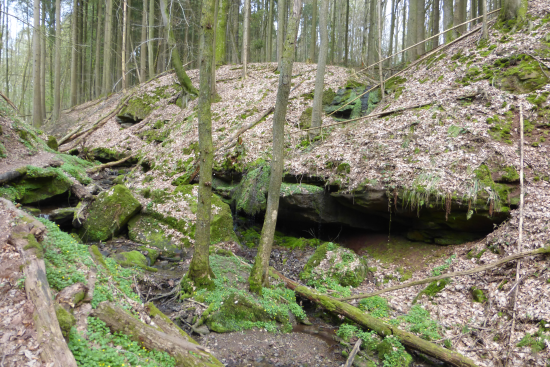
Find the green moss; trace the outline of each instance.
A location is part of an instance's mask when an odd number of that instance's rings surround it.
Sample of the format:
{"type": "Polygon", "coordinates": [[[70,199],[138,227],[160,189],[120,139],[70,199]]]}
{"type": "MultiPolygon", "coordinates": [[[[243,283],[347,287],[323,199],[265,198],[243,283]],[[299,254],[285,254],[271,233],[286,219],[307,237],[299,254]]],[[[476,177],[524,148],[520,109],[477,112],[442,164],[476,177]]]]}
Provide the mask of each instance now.
{"type": "Polygon", "coordinates": [[[403,346],[396,337],[388,336],[377,346],[377,350],[379,358],[384,362],[384,366],[393,367],[406,367],[410,365],[413,360],[411,355],[406,352],[403,346]]]}
{"type": "Polygon", "coordinates": [[[129,118],[136,120],[143,120],[154,110],[158,108],[158,103],[163,100],[172,96],[180,89],[177,85],[170,85],[166,86],[160,86],[153,90],[148,90],[140,94],[138,94],[129,99],[125,106],[120,112],[118,116],[129,118]]]}
{"type": "Polygon", "coordinates": [[[379,296],[375,296],[362,299],[359,303],[359,307],[360,309],[370,313],[371,316],[378,318],[384,318],[389,316],[390,307],[385,299],[379,296]]]}
{"type": "Polygon", "coordinates": [[[419,298],[423,295],[425,295],[430,299],[443,290],[447,285],[451,283],[452,280],[449,278],[445,278],[443,279],[431,282],[425,289],[418,293],[418,295],[413,299],[412,304],[415,304],[419,298]]]}
{"type": "Polygon", "coordinates": [[[167,235],[162,227],[162,222],[154,218],[150,215],[144,214],[138,214],[128,221],[129,238],[133,241],[151,246],[164,251],[172,252],[179,249],[180,247],[171,235],[167,235]]]}
{"type": "Polygon", "coordinates": [[[196,341],[192,338],[183,330],[177,325],[167,316],[158,309],[152,302],[148,302],[145,306],[148,311],[150,317],[153,318],[156,316],[160,317],[163,320],[174,328],[177,329],[181,336],[188,341],[194,344],[199,345],[196,341]]]}
{"type": "Polygon", "coordinates": [[[508,167],[504,167],[505,174],[501,177],[501,180],[505,182],[515,182],[519,181],[519,174],[513,166],[506,166],[508,167]]]}
{"type": "Polygon", "coordinates": [[[233,196],[232,200],[235,202],[237,211],[241,211],[249,215],[254,215],[266,209],[267,202],[266,197],[269,184],[270,172],[270,166],[266,164],[250,170],[245,174],[233,196]]]}
{"type": "Polygon", "coordinates": [[[312,107],[307,107],[302,113],[299,119],[299,125],[300,129],[309,129],[311,126],[312,111],[312,107]]]}
{"type": "Polygon", "coordinates": [[[470,288],[470,292],[472,296],[474,302],[483,303],[487,301],[487,298],[482,290],[474,286],[470,288]]]}
{"type": "Polygon", "coordinates": [[[145,256],[138,251],[133,250],[135,251],[117,253],[115,257],[114,257],[117,263],[124,267],[137,267],[149,271],[153,272],[157,272],[158,270],[147,265],[147,260],[145,256]]]}
{"type": "Polygon", "coordinates": [[[330,87],[328,90],[324,90],[323,92],[322,105],[326,106],[330,105],[333,101],[336,94],[330,87]]]}
{"type": "Polygon", "coordinates": [[[159,251],[157,250],[142,246],[137,249],[139,250],[147,253],[147,255],[149,258],[151,262],[151,265],[153,265],[156,261],[157,260],[159,255],[159,251]]]}
{"type": "Polygon", "coordinates": [[[124,227],[132,217],[140,211],[141,205],[133,196],[129,189],[122,185],[117,185],[112,188],[99,194],[96,200],[90,206],[86,220],[81,231],[81,237],[86,241],[103,241],[110,238],[124,227]]]}
{"type": "Polygon", "coordinates": [[[337,168],[337,172],[340,173],[344,173],[349,174],[350,172],[350,166],[349,164],[344,162],[345,163],[340,163],[337,168]]]}
{"type": "Polygon", "coordinates": [[[70,332],[72,327],[76,326],[76,320],[74,316],[69,312],[59,305],[60,304],[55,303],[54,306],[58,323],[59,323],[60,328],[64,337],[68,338],[70,332]]]}
{"type": "Polygon", "coordinates": [[[33,234],[29,233],[26,237],[28,243],[24,248],[24,250],[31,249],[35,248],[35,254],[37,258],[42,259],[44,255],[43,249],[41,244],[37,241],[33,234]]]}

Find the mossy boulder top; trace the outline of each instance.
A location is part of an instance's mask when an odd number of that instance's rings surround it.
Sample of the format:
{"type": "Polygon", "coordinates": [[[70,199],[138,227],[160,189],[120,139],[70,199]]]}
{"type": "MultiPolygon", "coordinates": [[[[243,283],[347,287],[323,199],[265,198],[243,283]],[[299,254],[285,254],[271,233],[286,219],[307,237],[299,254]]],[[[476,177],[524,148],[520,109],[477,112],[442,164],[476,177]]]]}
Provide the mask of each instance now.
{"type": "Polygon", "coordinates": [[[333,243],[329,242],[318,247],[314,254],[310,258],[299,277],[304,280],[309,280],[324,279],[329,277],[334,279],[343,286],[351,286],[355,287],[362,283],[367,274],[367,267],[364,260],[351,250],[346,248],[341,247],[333,243]]]}
{"type": "Polygon", "coordinates": [[[103,241],[108,239],[115,235],[127,224],[130,219],[140,211],[141,205],[137,199],[132,194],[129,189],[122,185],[117,185],[112,188],[99,194],[95,201],[91,204],[81,232],[81,235],[85,241],[103,241]]]}
{"type": "MultiPolygon", "coordinates": [[[[144,213],[129,224],[129,232],[130,238],[161,249],[182,245],[188,247],[194,244],[198,189],[198,185],[180,185],[174,191],[162,190],[154,190],[151,194],[151,200],[146,203],[144,213]]],[[[233,230],[233,220],[229,205],[223,202],[219,196],[212,194],[210,232],[212,245],[221,242],[238,240],[233,230]]]]}
{"type": "Polygon", "coordinates": [[[14,184],[12,190],[6,190],[6,197],[11,200],[15,200],[23,204],[29,204],[38,202],[64,193],[69,190],[73,182],[58,168],[49,167],[45,168],[41,168],[32,166],[26,166],[17,170],[23,175],[22,179],[14,184]]]}

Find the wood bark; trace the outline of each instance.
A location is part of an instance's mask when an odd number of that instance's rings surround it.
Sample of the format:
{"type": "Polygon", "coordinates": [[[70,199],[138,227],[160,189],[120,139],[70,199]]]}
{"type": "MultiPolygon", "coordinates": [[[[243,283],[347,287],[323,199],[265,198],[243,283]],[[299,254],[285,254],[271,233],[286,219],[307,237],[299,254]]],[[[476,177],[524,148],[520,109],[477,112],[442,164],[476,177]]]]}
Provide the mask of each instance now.
{"type": "Polygon", "coordinates": [[[370,17],[369,26],[369,39],[367,53],[367,65],[369,66],[375,63],[376,57],[376,49],[375,47],[377,43],[375,40],[377,40],[377,15],[376,8],[377,0],[370,0],[369,19],[370,17]]]}
{"type": "Polygon", "coordinates": [[[121,61],[122,91],[126,91],[127,86],[126,73],[126,60],[127,28],[127,0],[123,0],[122,3],[123,11],[122,34],[122,40],[121,61]]]}
{"type": "Polygon", "coordinates": [[[103,7],[104,1],[99,0],[97,1],[98,11],[97,22],[95,54],[94,77],[94,97],[96,98],[100,96],[102,88],[101,87],[102,80],[100,71],[101,43],[102,38],[100,35],[102,34],[103,14],[103,7]]]}
{"type": "Polygon", "coordinates": [[[217,20],[216,24],[215,47],[215,66],[220,65],[224,65],[226,62],[226,39],[227,23],[229,4],[229,0],[219,0],[218,9],[217,20]]]}
{"type": "Polygon", "coordinates": [[[56,19],[55,21],[56,29],[55,52],[55,63],[54,70],[55,68],[54,96],[53,115],[52,119],[55,123],[59,120],[61,104],[61,41],[61,15],[60,17],[61,9],[60,0],[56,0],[56,11],[55,15],[56,19]]]}
{"type": "Polygon", "coordinates": [[[212,63],[214,46],[214,31],[213,27],[215,20],[215,0],[204,0],[202,4],[200,55],[200,85],[198,105],[200,166],[200,173],[197,206],[195,240],[195,250],[186,277],[198,287],[212,287],[214,275],[209,264],[210,229],[211,213],[212,179],[213,152],[211,106],[212,63]]]}
{"type": "Polygon", "coordinates": [[[250,0],[245,0],[244,11],[243,36],[242,60],[243,68],[243,78],[247,78],[247,69],[248,57],[249,43],[250,21],[250,0]]]}
{"type": "Polygon", "coordinates": [[[430,283],[438,280],[460,276],[465,276],[489,270],[514,260],[520,259],[524,257],[545,254],[550,254],[550,246],[537,249],[511,255],[495,262],[478,267],[459,272],[447,273],[439,276],[426,278],[425,279],[399,284],[395,286],[369,293],[356,295],[339,299],[342,301],[346,301],[354,299],[362,299],[389,292],[413,286],[430,283]]]}
{"type": "Polygon", "coordinates": [[[77,87],[78,83],[77,79],[78,75],[77,76],[78,48],[78,0],[73,0],[73,12],[71,20],[72,22],[72,27],[71,68],[71,83],[70,96],[71,94],[70,103],[70,107],[77,105],[77,87]]]}
{"type": "MultiPolygon", "coordinates": [[[[394,39],[395,27],[396,20],[397,14],[397,4],[395,4],[395,0],[392,0],[391,7],[391,21],[390,25],[389,48],[389,55],[393,54],[394,39]]],[[[387,66],[391,66],[391,58],[389,58],[387,62],[387,66]]],[[[437,1],[439,0],[435,0],[433,1],[437,1]]]]}
{"type": "Polygon", "coordinates": [[[480,1],[482,4],[482,23],[483,21],[482,28],[482,39],[487,40],[488,38],[487,16],[487,0],[477,0],[480,1]]]}
{"type": "MultiPolygon", "coordinates": [[[[461,24],[465,22],[466,20],[466,14],[467,4],[466,0],[455,0],[454,19],[455,24],[461,24]]],[[[456,29],[455,34],[456,32],[456,37],[458,37],[462,35],[466,32],[466,24],[464,24],[456,29]]]]}
{"type": "Polygon", "coordinates": [[[102,95],[107,96],[111,90],[111,50],[112,26],[113,0],[106,0],[105,21],[105,30],[103,60],[103,74],[102,91],[102,95]]]}
{"type": "Polygon", "coordinates": [[[350,28],[349,30],[349,15],[350,1],[346,0],[345,30],[344,29],[345,34],[344,49],[344,65],[346,66],[348,65],[349,53],[349,44],[348,40],[350,28]]]}
{"type": "Polygon", "coordinates": [[[86,170],[87,173],[93,173],[101,170],[102,169],[116,166],[121,164],[127,161],[135,156],[135,154],[134,154],[119,160],[103,164],[96,166],[86,170]]]}
{"type": "Polygon", "coordinates": [[[408,347],[419,351],[440,360],[453,366],[462,367],[478,367],[474,362],[454,351],[449,350],[423,339],[411,333],[399,329],[367,314],[355,307],[326,295],[320,294],[316,291],[287,278],[283,275],[272,268],[270,272],[285,282],[286,286],[295,291],[296,294],[313,302],[330,312],[347,317],[361,326],[374,331],[382,337],[390,336],[391,335],[399,339],[402,344],[408,347]]]}
{"type": "Polygon", "coordinates": [[[239,64],[238,29],[239,31],[239,14],[240,0],[233,0],[232,7],[233,5],[233,17],[231,27],[232,27],[231,42],[233,50],[232,55],[232,60],[233,64],[239,64]]]}
{"type": "Polygon", "coordinates": [[[147,79],[147,30],[147,0],[143,0],[142,23],[141,33],[140,50],[140,71],[139,75],[140,83],[144,83],[147,79]]]}
{"type": "MultiPolygon", "coordinates": [[[[45,265],[40,253],[40,242],[45,231],[45,225],[19,210],[20,215],[25,216],[29,223],[17,226],[13,230],[7,242],[16,247],[23,261],[23,272],[25,276],[25,290],[27,297],[34,306],[33,320],[37,338],[41,349],[40,357],[45,365],[60,367],[77,367],[76,362],[63,337],[54,308],[53,299],[47,279],[45,265]]],[[[5,200],[0,199],[6,205],[13,205],[5,200]]]]}
{"type": "MultiPolygon", "coordinates": [[[[309,51],[309,62],[314,63],[315,63],[315,54],[317,42],[317,0],[313,0],[312,7],[313,7],[312,14],[311,36],[311,43],[309,51]]],[[[328,8],[327,6],[327,10],[328,12],[328,8]]]]}
{"type": "Polygon", "coordinates": [[[273,121],[273,149],[270,178],[266,211],[259,247],[249,279],[250,289],[255,292],[259,292],[263,286],[267,285],[269,280],[268,273],[269,260],[276,226],[284,163],[284,127],[288,101],[291,85],[292,70],[294,59],[297,34],[302,8],[302,0],[294,0],[292,15],[288,22],[287,32],[284,49],[279,67],[280,72],[276,103],[273,121]]]}
{"type": "MultiPolygon", "coordinates": [[[[321,0],[321,7],[319,21],[319,27],[321,39],[319,54],[319,58],[317,66],[315,86],[311,125],[312,128],[316,128],[322,126],[322,103],[324,88],[324,78],[326,66],[326,62],[328,51],[328,31],[327,27],[328,7],[328,0],[321,0]]],[[[311,140],[315,136],[319,135],[320,129],[310,131],[309,136],[311,140]]]]}
{"type": "Polygon", "coordinates": [[[384,89],[383,66],[381,62],[382,58],[382,36],[383,30],[381,20],[382,22],[382,0],[378,0],[377,8],[378,14],[377,13],[378,23],[377,27],[378,31],[377,45],[378,65],[379,75],[380,91],[381,89],[380,95],[381,100],[383,100],[385,94],[384,89]]]}
{"type": "Polygon", "coordinates": [[[154,35],[155,27],[154,29],[155,17],[155,12],[154,8],[155,2],[154,0],[149,0],[148,19],[148,44],[147,42],[148,50],[148,61],[149,79],[153,78],[155,75],[154,48],[154,35]]]}
{"type": "MultiPolygon", "coordinates": [[[[435,35],[440,33],[440,27],[439,29],[440,19],[440,0],[434,0],[433,4],[432,29],[432,35],[435,35]]],[[[439,45],[439,37],[433,38],[431,50],[432,49],[437,48],[439,45]]]]}
{"type": "MultiPolygon", "coordinates": [[[[46,19],[45,3],[43,0],[41,3],[42,12],[41,16],[40,43],[40,91],[40,101],[41,117],[43,121],[46,119],[46,101],[45,97],[46,75],[46,32],[45,17],[46,19]]],[[[6,63],[7,68],[9,64],[9,58],[6,63]]],[[[6,81],[8,79],[9,73],[7,73],[6,81]]],[[[9,94],[9,88],[8,91],[9,94]]]]}
{"type": "Polygon", "coordinates": [[[425,52],[425,42],[420,42],[425,39],[425,23],[426,17],[425,4],[425,0],[417,0],[417,5],[416,12],[417,10],[416,19],[416,25],[417,23],[416,32],[416,39],[415,43],[419,43],[416,50],[416,58],[422,56],[425,52]]]}
{"type": "Polygon", "coordinates": [[[273,18],[274,14],[273,10],[274,4],[274,0],[269,0],[268,18],[266,42],[266,62],[271,62],[272,60],[272,51],[273,31],[273,18]]]}
{"type": "Polygon", "coordinates": [[[74,183],[71,187],[71,193],[81,200],[89,200],[93,198],[92,194],[87,190],[85,186],[84,186],[79,183],[74,183]]]}
{"type": "Polygon", "coordinates": [[[40,38],[39,34],[40,24],[40,0],[34,0],[33,7],[33,14],[34,12],[33,23],[34,28],[33,31],[33,126],[38,127],[42,125],[42,120],[40,104],[41,99],[40,78],[40,38]]]}
{"type": "MultiPolygon", "coordinates": [[[[443,0],[443,29],[448,30],[453,27],[454,18],[454,14],[453,0],[443,0]]],[[[447,31],[444,36],[444,42],[447,43],[453,41],[454,37],[454,31],[447,31]]]]}
{"type": "Polygon", "coordinates": [[[278,10],[277,33],[277,62],[280,68],[281,60],[283,52],[284,43],[285,13],[286,6],[285,4],[285,0],[278,0],[278,10]]]}
{"type": "Polygon", "coordinates": [[[197,344],[191,339],[185,339],[182,335],[178,336],[173,333],[167,333],[156,327],[143,323],[123,309],[113,303],[107,302],[103,302],[91,313],[106,324],[113,332],[119,332],[128,335],[134,341],[141,343],[147,348],[166,352],[175,358],[178,366],[207,366],[207,363],[211,363],[216,366],[223,366],[217,359],[210,354],[209,350],[197,344]]]}

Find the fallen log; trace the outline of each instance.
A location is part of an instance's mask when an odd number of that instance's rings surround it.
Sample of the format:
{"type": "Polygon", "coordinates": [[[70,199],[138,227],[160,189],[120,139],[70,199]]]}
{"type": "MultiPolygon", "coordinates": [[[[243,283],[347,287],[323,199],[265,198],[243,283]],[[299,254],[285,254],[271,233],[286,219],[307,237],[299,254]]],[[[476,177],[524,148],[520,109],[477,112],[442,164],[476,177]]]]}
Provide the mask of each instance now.
{"type": "Polygon", "coordinates": [[[92,195],[84,186],[79,183],[74,183],[71,187],[71,193],[75,195],[78,199],[83,200],[88,200],[92,199],[92,195]]]}
{"type": "Polygon", "coordinates": [[[87,173],[93,173],[105,168],[107,168],[119,165],[134,157],[136,155],[134,154],[114,162],[111,162],[99,165],[86,170],[87,173]]]}
{"type": "Polygon", "coordinates": [[[231,137],[229,138],[227,143],[223,143],[219,145],[219,146],[215,148],[214,153],[215,153],[221,149],[229,149],[233,147],[237,142],[237,138],[245,132],[255,126],[267,116],[274,111],[274,107],[270,107],[261,115],[249,124],[238,131],[231,137]]]}
{"type": "MultiPolygon", "coordinates": [[[[41,348],[40,358],[45,365],[57,367],[77,367],[76,362],[65,341],[60,328],[55,311],[53,299],[46,276],[45,264],[42,258],[43,252],[40,242],[45,231],[45,226],[20,210],[20,215],[24,216],[27,223],[15,226],[7,242],[16,247],[23,261],[23,272],[25,276],[25,289],[27,297],[34,306],[33,317],[36,336],[41,348]]],[[[13,205],[5,200],[0,199],[5,206],[13,205]]]]}
{"type": "Polygon", "coordinates": [[[26,174],[24,171],[20,172],[20,171],[15,170],[13,171],[9,171],[4,173],[0,173],[0,184],[3,184],[17,179],[22,177],[26,174]]]}
{"type": "Polygon", "coordinates": [[[347,317],[363,327],[367,328],[374,331],[382,337],[392,335],[398,338],[402,344],[412,349],[417,350],[453,366],[462,367],[473,367],[478,366],[468,358],[454,351],[449,350],[423,339],[409,332],[403,331],[378,319],[368,315],[350,304],[339,301],[329,296],[323,295],[308,287],[301,285],[285,276],[272,268],[271,272],[279,277],[285,284],[289,288],[294,290],[296,294],[309,300],[319,305],[328,311],[334,313],[347,317]]]}
{"type": "Polygon", "coordinates": [[[370,297],[392,291],[418,285],[429,283],[446,278],[469,275],[488,270],[499,266],[508,262],[529,256],[544,254],[550,254],[550,246],[514,254],[492,263],[463,271],[443,274],[442,275],[409,282],[390,287],[370,293],[360,294],[337,299],[340,301],[347,301],[355,299],[361,299],[370,297]]]}
{"type": "Polygon", "coordinates": [[[184,338],[182,335],[178,336],[171,332],[166,334],[161,328],[146,324],[134,317],[125,310],[113,303],[109,302],[102,302],[98,306],[91,314],[107,324],[112,332],[120,332],[129,336],[131,340],[141,343],[147,348],[166,352],[175,358],[178,366],[224,366],[212,355],[209,350],[184,338]]]}

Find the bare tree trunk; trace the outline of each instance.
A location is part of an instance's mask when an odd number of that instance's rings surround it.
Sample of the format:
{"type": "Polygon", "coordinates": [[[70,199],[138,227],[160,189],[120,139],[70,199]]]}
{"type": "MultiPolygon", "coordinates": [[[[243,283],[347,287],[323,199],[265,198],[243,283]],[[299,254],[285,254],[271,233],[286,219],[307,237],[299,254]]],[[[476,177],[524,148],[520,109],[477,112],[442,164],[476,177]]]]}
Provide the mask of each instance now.
{"type": "Polygon", "coordinates": [[[77,91],[78,83],[78,31],[78,0],[74,0],[73,3],[72,26],[71,65],[71,83],[70,94],[71,94],[70,107],[75,106],[78,102],[78,95],[77,91]]]}
{"type": "MultiPolygon", "coordinates": [[[[393,40],[396,16],[397,16],[397,8],[395,2],[395,0],[392,0],[391,7],[391,18],[390,31],[389,42],[390,40],[389,49],[389,54],[392,55],[393,53],[393,40]]],[[[392,58],[391,60],[390,58],[387,62],[387,66],[391,65],[392,58]]]]}
{"type": "MultiPolygon", "coordinates": [[[[406,24],[407,18],[407,14],[406,1],[404,0],[403,7],[402,29],[402,35],[401,42],[402,50],[406,48],[406,42],[405,42],[407,30],[406,24]]],[[[401,61],[404,62],[406,58],[406,53],[402,51],[401,56],[401,61]]]]}
{"type": "Polygon", "coordinates": [[[273,0],[269,0],[268,20],[267,31],[267,35],[266,56],[266,62],[271,62],[272,58],[272,48],[273,20],[273,13],[274,2],[273,0]]]}
{"type": "Polygon", "coordinates": [[[378,40],[377,38],[378,44],[378,61],[377,59],[378,64],[379,76],[381,93],[380,96],[381,100],[383,100],[385,94],[384,89],[383,66],[381,62],[382,58],[382,34],[383,30],[381,22],[382,20],[382,0],[378,0],[377,8],[378,14],[377,13],[378,23],[378,40]]]}
{"type": "Polygon", "coordinates": [[[487,19],[487,0],[478,0],[478,1],[482,2],[482,13],[483,17],[482,19],[483,23],[482,28],[482,39],[487,40],[488,38],[487,19]]]}
{"type": "Polygon", "coordinates": [[[140,83],[144,83],[147,79],[147,74],[146,76],[147,70],[147,0],[143,0],[142,24],[141,34],[140,55],[140,83]]]}
{"type": "Polygon", "coordinates": [[[377,36],[377,17],[376,6],[377,0],[370,0],[370,4],[369,17],[370,18],[369,25],[369,37],[367,61],[367,66],[371,65],[375,63],[376,56],[376,52],[375,48],[377,36]]]}
{"type": "MultiPolygon", "coordinates": [[[[416,19],[416,25],[417,23],[416,32],[416,43],[420,42],[425,39],[425,21],[426,17],[425,6],[425,0],[417,0],[417,5],[416,12],[417,10],[416,19]]],[[[425,53],[425,43],[420,43],[417,47],[416,56],[417,58],[421,56],[425,53]]]]}
{"type": "Polygon", "coordinates": [[[61,9],[60,0],[56,0],[56,13],[55,17],[56,29],[55,52],[55,76],[54,99],[53,114],[52,121],[57,122],[59,119],[60,114],[61,98],[60,88],[61,78],[61,22],[60,11],[61,9]]]}
{"type": "Polygon", "coordinates": [[[277,42],[277,59],[278,65],[280,65],[283,52],[284,37],[285,13],[286,6],[285,4],[285,0],[278,0],[278,7],[277,42]]]}
{"type": "Polygon", "coordinates": [[[33,126],[37,127],[41,126],[43,120],[42,119],[40,105],[41,98],[40,77],[40,37],[39,33],[40,27],[40,0],[34,0],[33,7],[33,24],[34,28],[33,33],[33,126]]]}
{"type": "Polygon", "coordinates": [[[250,24],[250,0],[245,0],[244,11],[243,38],[242,60],[243,68],[243,78],[247,78],[247,69],[248,57],[250,24]]]}
{"type": "Polygon", "coordinates": [[[528,1],[526,0],[502,0],[501,17],[503,20],[507,20],[516,19],[519,21],[524,20],[526,16],[528,1]]]}
{"type": "Polygon", "coordinates": [[[349,33],[349,9],[350,7],[349,0],[346,0],[346,14],[345,25],[345,29],[344,56],[344,65],[346,66],[348,65],[349,51],[349,45],[348,41],[349,33]]]}
{"type": "MultiPolygon", "coordinates": [[[[226,64],[226,39],[227,21],[229,2],[231,0],[218,0],[217,9],[216,19],[217,19],[216,25],[215,44],[215,57],[214,59],[215,65],[222,65],[226,64]]],[[[212,85],[215,85],[214,81],[212,85]]]]}
{"type": "Polygon", "coordinates": [[[154,7],[155,1],[151,0],[149,2],[149,10],[148,14],[149,18],[148,27],[148,44],[147,42],[148,50],[148,60],[149,78],[153,78],[155,76],[154,55],[154,32],[155,14],[154,7]]]}
{"type": "MultiPolygon", "coordinates": [[[[455,0],[454,19],[454,21],[456,25],[464,23],[466,20],[466,4],[467,6],[466,0],[455,0]]],[[[456,37],[460,37],[459,36],[464,34],[466,30],[466,25],[462,25],[455,30],[456,37]]]]}
{"type": "Polygon", "coordinates": [[[123,0],[123,11],[122,34],[122,43],[121,62],[122,84],[122,90],[125,91],[127,87],[126,82],[126,53],[127,21],[127,0],[123,0]]]}
{"type": "Polygon", "coordinates": [[[104,51],[103,68],[103,72],[102,95],[107,96],[111,90],[111,50],[112,26],[113,0],[106,0],[105,25],[104,51]]]}
{"type": "Polygon", "coordinates": [[[296,38],[301,15],[302,5],[302,0],[294,0],[293,13],[288,22],[287,32],[284,49],[279,67],[280,73],[276,104],[273,119],[273,152],[266,212],[258,250],[253,268],[249,278],[250,289],[255,292],[259,292],[263,286],[267,285],[269,280],[268,273],[269,260],[276,226],[284,163],[284,128],[288,99],[290,92],[293,63],[294,59],[296,38]]]}
{"type": "Polygon", "coordinates": [[[98,10],[98,14],[96,36],[96,41],[95,60],[94,73],[95,87],[94,85],[95,92],[94,92],[96,99],[101,93],[101,84],[100,63],[101,51],[100,53],[101,46],[101,42],[102,36],[101,38],[102,31],[101,24],[102,26],[103,9],[103,5],[104,1],[98,0],[97,2],[98,10]]]}
{"type": "Polygon", "coordinates": [[[232,36],[231,34],[233,49],[233,56],[232,60],[233,64],[239,64],[239,58],[238,49],[239,51],[238,42],[239,17],[240,0],[233,0],[233,10],[232,29],[232,36]]]}
{"type": "MultiPolygon", "coordinates": [[[[368,44],[369,36],[368,38],[369,18],[369,0],[365,0],[364,5],[363,23],[362,40],[361,54],[362,62],[367,62],[368,54],[367,49],[368,51],[368,44]]],[[[364,65],[362,66],[366,66],[368,65],[364,65]]]]}
{"type": "MultiPolygon", "coordinates": [[[[454,13],[453,0],[443,0],[443,30],[447,30],[453,27],[454,21],[454,13]]],[[[449,31],[444,34],[444,39],[445,43],[451,42],[454,38],[454,31],[449,31]]]]}
{"type": "MultiPolygon", "coordinates": [[[[433,0],[432,32],[432,36],[440,33],[439,27],[440,15],[440,0],[433,0]]],[[[438,48],[439,44],[439,37],[437,37],[433,39],[433,45],[432,49],[438,48]]]]}
{"type": "MultiPolygon", "coordinates": [[[[417,8],[418,4],[418,0],[409,0],[409,16],[407,32],[407,48],[417,43],[417,27],[420,27],[420,25],[417,18],[418,14],[417,8]]],[[[412,62],[416,60],[418,56],[418,47],[412,47],[407,52],[408,60],[412,62]]]]}
{"type": "MultiPolygon", "coordinates": [[[[315,63],[315,53],[317,41],[317,0],[313,0],[313,5],[312,3],[313,8],[312,15],[311,40],[311,44],[309,52],[309,59],[311,63],[315,63]]],[[[327,5],[327,9],[328,11],[328,7],[327,5]]],[[[325,62],[326,64],[326,59],[325,62]]]]}
{"type": "Polygon", "coordinates": [[[196,222],[195,241],[195,249],[189,270],[182,280],[182,286],[184,290],[190,289],[190,281],[196,288],[210,288],[214,285],[213,281],[214,275],[209,265],[210,227],[211,211],[212,181],[213,148],[212,137],[211,104],[212,63],[214,46],[214,30],[212,26],[215,21],[215,0],[203,0],[201,21],[200,66],[200,86],[198,106],[199,133],[200,170],[196,222]]]}
{"type": "MultiPolygon", "coordinates": [[[[322,103],[324,87],[324,79],[328,49],[328,29],[327,25],[328,9],[328,4],[329,0],[321,0],[321,7],[319,21],[319,27],[321,39],[319,54],[319,58],[317,66],[314,97],[312,112],[311,128],[321,127],[322,123],[322,103]]],[[[310,139],[320,134],[320,130],[312,130],[309,135],[310,139]]]]}
{"type": "MultiPolygon", "coordinates": [[[[46,118],[45,91],[45,87],[46,83],[45,79],[46,75],[46,30],[45,19],[46,15],[45,6],[45,2],[41,2],[42,10],[41,33],[41,40],[40,45],[41,49],[40,52],[41,58],[40,73],[40,81],[41,97],[40,101],[41,115],[43,120],[47,119],[46,118]]],[[[8,59],[6,59],[6,64],[8,65],[8,59]]]]}

